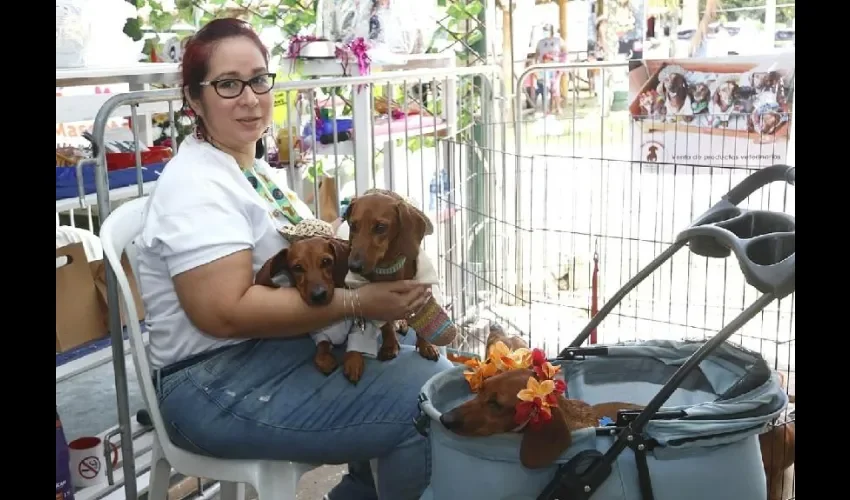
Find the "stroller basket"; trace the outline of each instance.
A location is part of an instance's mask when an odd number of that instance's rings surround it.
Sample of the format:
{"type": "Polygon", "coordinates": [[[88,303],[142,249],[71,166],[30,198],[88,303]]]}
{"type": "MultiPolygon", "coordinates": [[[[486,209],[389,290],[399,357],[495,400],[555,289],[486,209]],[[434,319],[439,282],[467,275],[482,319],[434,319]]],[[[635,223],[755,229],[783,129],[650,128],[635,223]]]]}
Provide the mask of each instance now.
{"type": "Polygon", "coordinates": [[[767,494],[758,436],[789,404],[778,378],[759,354],[728,343],[727,339],[771,302],[795,291],[795,220],[786,214],[741,209],[736,206],[756,190],[773,181],[795,182],[794,168],[776,164],[755,173],[745,179],[678,236],[676,242],[621,288],[572,342],[552,362],[561,365],[570,397],[594,404],[613,401],[626,401],[646,405],[642,411],[621,411],[616,421],[572,432],[572,445],[549,467],[529,470],[521,465],[519,455],[521,435],[515,433],[479,438],[461,437],[442,427],[440,415],[473,397],[460,366],[438,374],[426,383],[420,395],[421,415],[416,427],[429,436],[432,450],[432,481],[422,500],[584,500],[759,500],[767,494]],[[763,294],[707,342],[653,340],[605,346],[580,347],[609,312],[638,284],[685,245],[699,255],[722,258],[734,254],[748,283],[763,294]]]}

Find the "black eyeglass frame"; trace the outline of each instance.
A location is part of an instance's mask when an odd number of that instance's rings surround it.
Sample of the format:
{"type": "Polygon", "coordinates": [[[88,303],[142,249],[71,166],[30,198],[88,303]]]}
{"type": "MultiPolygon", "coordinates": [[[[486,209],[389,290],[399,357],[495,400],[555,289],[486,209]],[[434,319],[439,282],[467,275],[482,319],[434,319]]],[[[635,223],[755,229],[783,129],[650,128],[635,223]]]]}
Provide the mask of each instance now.
{"type": "Polygon", "coordinates": [[[263,95],[269,93],[272,89],[274,85],[276,74],[274,73],[263,73],[255,76],[248,80],[244,80],[237,78],[223,78],[215,80],[199,82],[199,85],[204,86],[209,86],[213,88],[217,95],[223,99],[234,99],[239,97],[243,94],[246,87],[250,86],[255,95],[263,95]],[[222,95],[218,87],[218,85],[223,82],[237,82],[241,83],[241,87],[237,95],[229,96],[222,95]],[[251,83],[253,81],[261,77],[266,77],[270,79],[270,84],[268,90],[258,92],[251,83]]]}

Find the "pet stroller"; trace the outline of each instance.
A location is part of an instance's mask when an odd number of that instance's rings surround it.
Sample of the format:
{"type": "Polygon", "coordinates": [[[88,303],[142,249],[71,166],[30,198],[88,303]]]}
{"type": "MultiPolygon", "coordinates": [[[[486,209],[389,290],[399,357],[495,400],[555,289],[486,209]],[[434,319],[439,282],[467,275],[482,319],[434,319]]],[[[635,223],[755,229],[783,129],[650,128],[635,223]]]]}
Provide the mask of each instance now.
{"type": "Polygon", "coordinates": [[[773,300],[787,296],[795,290],[795,218],[782,213],[741,209],[736,206],[754,192],[771,182],[785,181],[794,186],[795,168],[776,164],[750,175],[677,236],[676,241],[620,289],[575,339],[551,362],[560,364],[567,384],[567,397],[581,399],[591,404],[614,401],[647,404],[643,411],[620,411],[615,422],[572,432],[572,444],[550,467],[532,470],[522,467],[519,457],[521,435],[513,433],[481,438],[460,437],[444,428],[439,420],[440,414],[460,404],[472,396],[460,366],[438,374],[425,384],[420,395],[421,414],[416,426],[430,438],[432,449],[431,485],[422,500],[762,500],[767,494],[758,436],[785,408],[789,401],[777,377],[760,355],[725,341],[773,300]],[[599,324],[630,291],[684,246],[700,256],[722,258],[734,253],[748,283],[763,294],[707,342],[642,341],[605,346],[580,347],[599,324]]]}

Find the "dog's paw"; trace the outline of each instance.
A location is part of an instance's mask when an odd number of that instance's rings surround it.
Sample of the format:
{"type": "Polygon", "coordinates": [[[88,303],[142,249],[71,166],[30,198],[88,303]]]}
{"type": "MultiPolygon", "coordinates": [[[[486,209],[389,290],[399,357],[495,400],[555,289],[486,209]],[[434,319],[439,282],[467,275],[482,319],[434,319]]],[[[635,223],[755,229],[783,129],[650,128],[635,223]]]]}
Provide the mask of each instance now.
{"type": "Polygon", "coordinates": [[[365,363],[362,354],[357,352],[348,352],[344,355],[343,362],[343,372],[346,378],[351,382],[355,384],[361,379],[364,369],[365,363]]]}
{"type": "Polygon", "coordinates": [[[439,352],[434,345],[429,343],[423,342],[417,344],[417,349],[420,355],[424,358],[432,361],[436,361],[439,357],[439,352]]]}
{"type": "Polygon", "coordinates": [[[383,345],[379,350],[377,355],[377,359],[381,361],[387,361],[396,358],[399,352],[399,345],[394,343],[389,345],[383,345]]]}
{"type": "Polygon", "coordinates": [[[338,365],[336,358],[330,353],[319,353],[314,357],[314,362],[316,366],[323,374],[328,375],[336,369],[338,365]]]}

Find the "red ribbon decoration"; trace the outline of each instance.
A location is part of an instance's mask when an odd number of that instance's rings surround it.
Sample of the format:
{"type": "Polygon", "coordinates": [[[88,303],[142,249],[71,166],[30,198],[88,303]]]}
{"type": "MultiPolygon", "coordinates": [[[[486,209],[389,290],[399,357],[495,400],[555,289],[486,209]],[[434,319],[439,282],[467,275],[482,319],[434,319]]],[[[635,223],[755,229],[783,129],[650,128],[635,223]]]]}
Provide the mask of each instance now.
{"type": "MultiPolygon", "coordinates": [[[[598,312],[598,276],[599,268],[598,263],[599,259],[598,252],[598,242],[597,244],[597,248],[594,252],[593,261],[594,261],[594,265],[592,273],[592,280],[591,287],[592,285],[591,306],[591,318],[595,317],[598,312]]],[[[593,345],[597,343],[597,329],[595,328],[591,331],[590,338],[590,344],[593,345]]]]}

